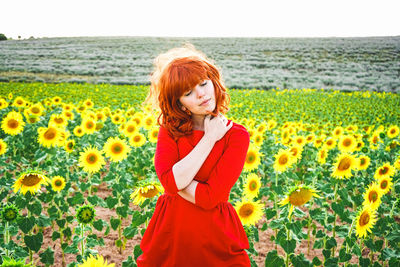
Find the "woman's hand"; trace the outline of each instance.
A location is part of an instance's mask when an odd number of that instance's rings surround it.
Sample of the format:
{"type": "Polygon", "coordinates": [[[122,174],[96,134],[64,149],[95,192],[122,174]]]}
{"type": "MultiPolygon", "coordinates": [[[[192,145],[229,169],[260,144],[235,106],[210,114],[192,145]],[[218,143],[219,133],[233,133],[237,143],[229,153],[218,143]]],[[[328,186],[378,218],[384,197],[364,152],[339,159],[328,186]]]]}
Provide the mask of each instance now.
{"type": "Polygon", "coordinates": [[[221,114],[217,115],[219,116],[213,117],[210,115],[206,115],[204,121],[205,136],[214,140],[215,142],[221,139],[226,133],[233,125],[233,124],[232,120],[227,126],[227,118],[221,114]]]}

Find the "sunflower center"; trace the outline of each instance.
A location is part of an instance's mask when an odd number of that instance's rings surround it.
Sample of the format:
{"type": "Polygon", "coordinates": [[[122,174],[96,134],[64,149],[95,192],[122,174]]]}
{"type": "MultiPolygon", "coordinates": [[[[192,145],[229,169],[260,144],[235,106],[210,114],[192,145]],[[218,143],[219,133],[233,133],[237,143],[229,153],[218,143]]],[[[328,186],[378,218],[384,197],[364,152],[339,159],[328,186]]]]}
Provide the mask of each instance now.
{"type": "Polygon", "coordinates": [[[249,185],[250,190],[253,191],[257,189],[257,182],[255,181],[251,181],[249,185]]]}
{"type": "Polygon", "coordinates": [[[352,142],[350,139],[346,139],[343,141],[343,145],[346,147],[347,147],[351,146],[352,142]]]}
{"type": "Polygon", "coordinates": [[[72,142],[69,142],[67,145],[68,148],[71,149],[72,149],[74,145],[73,144],[72,142]]]}
{"type": "Polygon", "coordinates": [[[89,164],[93,164],[97,162],[97,155],[93,153],[91,153],[87,155],[86,159],[89,164]]]}
{"type": "Polygon", "coordinates": [[[61,124],[65,121],[61,118],[56,118],[54,121],[58,124],[61,124]]]}
{"type": "Polygon", "coordinates": [[[158,191],[156,187],[152,187],[154,188],[150,189],[145,193],[141,192],[141,195],[146,198],[151,198],[157,195],[158,191]]]}
{"type": "Polygon", "coordinates": [[[285,165],[288,161],[288,157],[286,155],[282,155],[279,159],[279,164],[281,165],[285,165]]]}
{"type": "Polygon", "coordinates": [[[386,165],[385,167],[381,168],[379,172],[381,175],[387,174],[389,169],[388,168],[386,165]]]}
{"type": "Polygon", "coordinates": [[[36,114],[40,113],[40,109],[38,107],[34,107],[31,109],[31,113],[36,114]]]}
{"type": "Polygon", "coordinates": [[[338,168],[341,172],[342,171],[349,169],[351,165],[351,160],[348,158],[343,158],[340,162],[338,166],[338,168]]]}
{"type": "Polygon", "coordinates": [[[396,133],[396,130],[395,129],[391,129],[390,133],[392,134],[396,133]]]}
{"type": "Polygon", "coordinates": [[[55,138],[56,134],[56,130],[52,128],[48,129],[44,134],[44,138],[48,140],[53,140],[55,138]]]}
{"type": "Polygon", "coordinates": [[[10,119],[7,124],[8,128],[14,129],[18,128],[19,124],[19,123],[18,121],[14,119],[10,119]]]}
{"type": "Polygon", "coordinates": [[[360,161],[360,165],[362,166],[366,164],[366,162],[365,158],[361,158],[360,161]]]}
{"type": "Polygon", "coordinates": [[[297,190],[291,193],[289,197],[289,201],[292,205],[296,206],[300,206],[306,203],[310,200],[312,196],[312,192],[311,191],[307,189],[302,188],[299,190],[297,190]]]}
{"type": "Polygon", "coordinates": [[[120,144],[116,143],[118,144],[113,144],[111,148],[112,152],[116,154],[118,154],[122,152],[123,150],[123,146],[122,148],[121,144],[120,144]]]}
{"type": "Polygon", "coordinates": [[[156,131],[152,133],[152,135],[155,139],[158,135],[158,132],[156,131]]]}
{"type": "Polygon", "coordinates": [[[54,184],[58,187],[60,187],[62,185],[62,181],[58,180],[56,180],[54,184]]]}
{"type": "Polygon", "coordinates": [[[245,204],[240,208],[239,213],[240,217],[244,218],[249,217],[252,213],[253,215],[254,210],[254,206],[251,204],[247,204],[249,203],[245,204]]]}
{"type": "Polygon", "coordinates": [[[131,125],[127,127],[127,132],[129,133],[133,133],[135,131],[135,127],[131,125]]]}
{"type": "Polygon", "coordinates": [[[387,188],[388,184],[389,183],[385,180],[383,181],[382,181],[380,185],[381,189],[383,189],[383,190],[387,188]]]}
{"type": "Polygon", "coordinates": [[[25,175],[22,181],[22,184],[26,186],[33,186],[38,184],[42,179],[39,175],[35,174],[29,174],[25,175]]]}
{"type": "Polygon", "coordinates": [[[334,143],[331,141],[327,141],[327,145],[330,146],[334,143]]]}
{"type": "Polygon", "coordinates": [[[364,226],[368,224],[370,220],[370,216],[368,212],[366,211],[364,211],[361,215],[359,220],[359,224],[360,226],[364,226]]]}
{"type": "Polygon", "coordinates": [[[378,198],[378,195],[376,191],[371,191],[368,196],[369,201],[372,202],[376,202],[378,198]]]}
{"type": "Polygon", "coordinates": [[[246,162],[249,163],[253,163],[254,162],[256,157],[255,157],[254,153],[249,153],[249,155],[247,157],[246,162]]]}
{"type": "Polygon", "coordinates": [[[90,121],[86,123],[86,128],[88,129],[92,129],[94,127],[94,123],[90,121]]]}
{"type": "Polygon", "coordinates": [[[293,148],[290,150],[293,156],[296,157],[297,153],[298,155],[298,150],[295,148],[293,148]]]}
{"type": "Polygon", "coordinates": [[[139,142],[141,139],[141,137],[139,136],[135,136],[134,138],[134,142],[139,142]]]}

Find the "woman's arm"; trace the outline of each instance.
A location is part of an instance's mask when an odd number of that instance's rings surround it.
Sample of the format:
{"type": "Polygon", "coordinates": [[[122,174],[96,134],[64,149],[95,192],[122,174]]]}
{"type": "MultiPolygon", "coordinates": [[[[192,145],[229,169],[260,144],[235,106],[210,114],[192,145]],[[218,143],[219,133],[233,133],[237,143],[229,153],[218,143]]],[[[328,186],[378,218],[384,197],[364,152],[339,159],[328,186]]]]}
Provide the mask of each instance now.
{"type": "Polygon", "coordinates": [[[210,209],[216,206],[220,202],[228,199],[229,197],[230,191],[240,175],[242,171],[246,156],[249,143],[249,134],[243,127],[243,130],[238,130],[230,136],[229,145],[214,168],[211,170],[208,181],[205,183],[200,183],[194,180],[182,191],[178,192],[184,199],[205,209],[210,209]]]}

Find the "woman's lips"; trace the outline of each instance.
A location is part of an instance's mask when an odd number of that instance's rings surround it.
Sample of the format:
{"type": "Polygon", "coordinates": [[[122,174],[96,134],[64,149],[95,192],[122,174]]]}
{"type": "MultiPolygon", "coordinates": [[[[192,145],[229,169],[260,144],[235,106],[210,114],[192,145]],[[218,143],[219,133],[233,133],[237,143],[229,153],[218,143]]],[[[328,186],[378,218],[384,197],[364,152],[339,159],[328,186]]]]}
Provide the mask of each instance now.
{"type": "Polygon", "coordinates": [[[205,101],[200,104],[200,106],[207,105],[209,103],[210,99],[209,99],[205,101]]]}

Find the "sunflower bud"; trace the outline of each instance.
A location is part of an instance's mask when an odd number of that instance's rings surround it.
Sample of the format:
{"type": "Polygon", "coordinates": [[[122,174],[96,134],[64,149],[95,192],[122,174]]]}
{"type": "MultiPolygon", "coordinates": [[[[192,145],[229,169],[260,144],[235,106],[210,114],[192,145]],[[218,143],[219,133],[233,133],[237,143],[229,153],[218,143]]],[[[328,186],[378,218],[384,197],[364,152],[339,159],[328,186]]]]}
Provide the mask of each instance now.
{"type": "Polygon", "coordinates": [[[76,217],[79,223],[84,224],[89,224],[93,222],[95,215],[95,210],[92,206],[88,205],[85,205],[81,207],[77,210],[76,217]]]}
{"type": "Polygon", "coordinates": [[[2,221],[8,222],[12,222],[16,220],[18,218],[19,214],[19,210],[15,205],[11,204],[4,207],[3,208],[1,211],[1,215],[2,221]]]}

